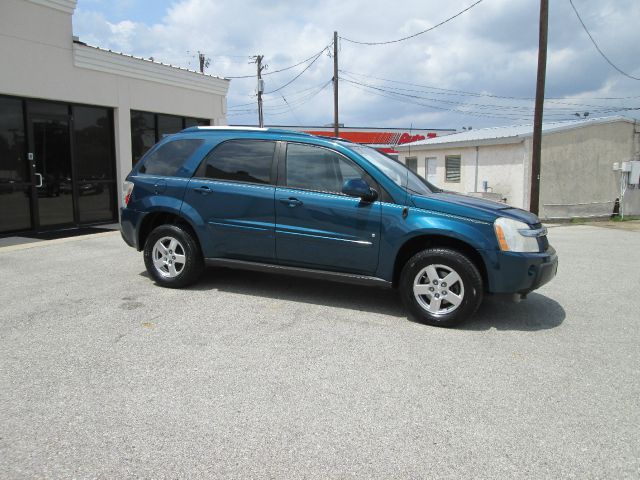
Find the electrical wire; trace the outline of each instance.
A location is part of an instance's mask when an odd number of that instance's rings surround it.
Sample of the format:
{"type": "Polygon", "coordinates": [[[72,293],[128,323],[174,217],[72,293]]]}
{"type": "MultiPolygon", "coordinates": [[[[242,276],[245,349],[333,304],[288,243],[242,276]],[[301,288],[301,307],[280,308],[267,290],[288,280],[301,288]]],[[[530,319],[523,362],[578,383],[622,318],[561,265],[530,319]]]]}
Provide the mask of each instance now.
{"type": "Polygon", "coordinates": [[[610,60],[601,49],[589,31],[586,26],[573,3],[573,0],[568,0],[571,6],[582,26],[585,31],[598,52],[607,62],[612,67],[621,74],[631,79],[636,80],[640,80],[640,78],[629,74],[621,69],[610,60]]]}
{"type": "Polygon", "coordinates": [[[484,0],[477,0],[477,1],[461,11],[439,23],[429,28],[414,34],[401,38],[395,40],[380,42],[368,42],[358,41],[343,37],[340,37],[340,39],[351,43],[371,46],[378,45],[383,45],[401,42],[418,36],[431,31],[445,24],[461,15],[474,7],[482,2],[484,0]]]}
{"type": "MultiPolygon", "coordinates": [[[[332,83],[332,78],[331,80],[324,82],[319,88],[316,86],[314,91],[306,93],[291,101],[284,100],[285,104],[278,105],[270,107],[265,107],[264,110],[265,114],[272,116],[277,116],[289,113],[293,113],[294,110],[309,102],[324,90],[332,83]]],[[[252,109],[244,109],[231,112],[226,116],[237,116],[257,113],[257,108],[252,109]]],[[[290,94],[288,98],[292,98],[290,94]]]]}
{"type": "MultiPolygon", "coordinates": [[[[448,89],[421,84],[412,83],[403,81],[379,77],[367,74],[353,72],[340,69],[338,72],[362,78],[379,80],[386,82],[419,87],[436,90],[430,93],[441,95],[450,95],[455,96],[459,95],[468,96],[515,100],[535,100],[535,97],[525,97],[497,95],[480,92],[473,92],[461,90],[448,89]]],[[[625,97],[586,97],[576,98],[575,100],[585,99],[588,100],[621,100],[638,99],[640,96],[627,96],[625,97]]],[[[573,100],[575,99],[564,97],[545,97],[545,101],[561,104],[561,101],[573,100]]],[[[588,104],[578,103],[571,103],[571,105],[580,106],[589,106],[588,104]]]]}
{"type": "Polygon", "coordinates": [[[319,59],[321,55],[325,52],[326,48],[318,53],[315,57],[299,74],[294,77],[288,82],[281,86],[276,89],[272,90],[268,92],[264,92],[264,95],[275,93],[283,89],[298,79],[302,75],[319,59]]]}
{"type": "MultiPolygon", "coordinates": [[[[322,82],[322,83],[314,85],[310,87],[288,94],[288,96],[291,100],[291,98],[306,92],[313,90],[320,87],[324,87],[327,82],[322,82]]],[[[256,104],[256,95],[252,95],[249,97],[255,99],[251,102],[229,106],[227,110],[232,110],[236,109],[240,107],[252,106],[256,104]]],[[[277,98],[264,98],[263,101],[265,103],[272,102],[280,99],[277,98]]]]}
{"type": "MultiPolygon", "coordinates": [[[[524,110],[528,112],[532,110],[531,105],[512,105],[484,104],[461,101],[448,100],[440,98],[427,97],[416,95],[405,94],[411,97],[419,98],[445,104],[454,105],[474,106],[482,109],[503,110],[524,110]]],[[[557,112],[563,112],[571,114],[575,114],[576,109],[589,108],[590,113],[599,113],[611,111],[614,106],[606,105],[596,105],[557,102],[551,105],[546,109],[557,112]],[[561,107],[555,106],[556,104],[569,105],[565,107],[561,107]]],[[[345,81],[352,81],[368,87],[375,87],[388,89],[386,91],[392,90],[395,94],[402,95],[404,92],[425,93],[432,95],[440,92],[435,92],[390,86],[372,85],[374,84],[359,81],[351,75],[348,76],[352,78],[338,77],[345,81]]],[[[533,100],[526,99],[527,102],[532,102],[533,100]]]]}
{"type": "MultiPolygon", "coordinates": [[[[273,71],[267,72],[262,73],[262,76],[270,75],[286,71],[306,63],[312,59],[314,59],[327,50],[331,46],[332,42],[325,46],[320,52],[316,53],[305,59],[293,65],[273,71]]],[[[224,78],[229,79],[236,79],[255,78],[256,76],[254,73],[253,75],[231,76],[224,76],[224,78]]]]}
{"type": "MultiPolygon", "coordinates": [[[[515,120],[523,119],[530,120],[533,116],[532,108],[520,107],[520,110],[512,111],[495,112],[495,105],[488,105],[468,104],[457,102],[458,107],[454,108],[445,107],[422,102],[422,100],[433,101],[439,101],[432,98],[406,94],[387,90],[382,88],[357,82],[342,78],[342,80],[368,93],[406,103],[423,106],[437,110],[446,111],[467,115],[490,118],[499,118],[515,120]],[[480,110],[487,109],[491,109],[495,114],[484,111],[480,111],[465,109],[465,106],[480,107],[480,110]]],[[[575,114],[571,111],[559,112],[547,112],[546,116],[566,119],[571,117],[575,114]]],[[[603,110],[597,113],[612,113],[622,111],[640,110],[640,107],[624,107],[622,108],[614,108],[607,110],[603,110]]]]}

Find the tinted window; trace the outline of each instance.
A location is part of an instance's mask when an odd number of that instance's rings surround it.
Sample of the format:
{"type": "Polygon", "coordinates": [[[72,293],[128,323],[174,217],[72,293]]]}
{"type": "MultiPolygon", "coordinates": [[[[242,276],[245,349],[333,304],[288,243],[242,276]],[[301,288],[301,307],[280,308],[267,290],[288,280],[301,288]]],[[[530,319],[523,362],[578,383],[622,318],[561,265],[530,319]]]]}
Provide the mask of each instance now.
{"type": "Polygon", "coordinates": [[[158,114],[157,116],[158,134],[158,140],[162,139],[165,135],[172,134],[178,132],[183,129],[183,118],[175,116],[158,114]]]}
{"type": "Polygon", "coordinates": [[[25,149],[25,137],[22,101],[17,99],[6,98],[0,97],[0,182],[6,183],[8,182],[17,183],[29,181],[27,159],[25,149]]]}
{"type": "Polygon", "coordinates": [[[135,165],[142,156],[156,143],[155,124],[155,117],[153,113],[131,111],[131,130],[132,152],[132,164],[135,165]]]}
{"type": "Polygon", "coordinates": [[[287,149],[286,176],[286,183],[288,187],[335,193],[341,193],[344,181],[356,178],[361,178],[376,189],[375,183],[363,170],[337,153],[326,149],[307,145],[293,144],[288,144],[287,149]]]}
{"type": "Polygon", "coordinates": [[[270,183],[273,157],[275,149],[275,142],[255,140],[235,140],[222,143],[218,146],[206,157],[198,171],[197,176],[216,179],[256,183],[270,183]]]}
{"type": "Polygon", "coordinates": [[[139,172],[152,175],[169,176],[175,175],[179,169],[190,156],[201,146],[204,141],[200,139],[183,139],[172,141],[163,145],[150,154],[146,159],[139,172]]]}
{"type": "Polygon", "coordinates": [[[78,180],[82,181],[105,180],[112,180],[115,176],[112,143],[112,123],[109,110],[104,108],[77,106],[73,106],[74,126],[78,180]]]}
{"type": "Polygon", "coordinates": [[[185,128],[195,126],[209,126],[211,122],[207,119],[203,119],[187,117],[184,121],[185,125],[185,128]]]}

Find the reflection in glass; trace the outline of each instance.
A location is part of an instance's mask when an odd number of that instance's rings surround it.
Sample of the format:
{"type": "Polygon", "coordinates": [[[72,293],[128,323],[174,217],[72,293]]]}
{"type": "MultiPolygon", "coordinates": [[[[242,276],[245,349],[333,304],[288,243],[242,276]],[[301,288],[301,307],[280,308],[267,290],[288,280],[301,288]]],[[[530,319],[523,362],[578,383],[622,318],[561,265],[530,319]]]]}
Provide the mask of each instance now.
{"type": "Polygon", "coordinates": [[[132,152],[132,164],[135,165],[139,160],[156,142],[155,127],[155,117],[153,113],[143,112],[131,111],[131,130],[132,152]]]}
{"type": "Polygon", "coordinates": [[[84,223],[108,221],[115,219],[115,207],[114,203],[115,195],[115,183],[100,183],[87,182],[78,184],[78,192],[79,222],[84,223]]]}
{"type": "Polygon", "coordinates": [[[14,184],[0,181],[0,232],[7,232],[17,230],[25,230],[31,228],[30,207],[30,187],[19,187],[14,184]]]}
{"type": "Polygon", "coordinates": [[[69,130],[69,125],[67,119],[32,118],[33,130],[34,152],[36,171],[42,177],[42,185],[37,187],[39,218],[40,226],[46,226],[68,224],[73,222],[73,212],[72,187],[69,130]]]}
{"type": "Polygon", "coordinates": [[[112,142],[112,123],[108,109],[95,107],[73,106],[74,115],[75,153],[76,170],[79,182],[86,181],[111,180],[115,178],[112,142]]]}
{"type": "Polygon", "coordinates": [[[196,126],[208,126],[210,125],[210,121],[206,119],[201,119],[188,117],[184,119],[185,127],[186,128],[196,126]]]}
{"type": "Polygon", "coordinates": [[[23,113],[21,100],[9,98],[0,97],[0,183],[13,183],[28,182],[28,166],[25,153],[25,137],[23,113]]]}
{"type": "Polygon", "coordinates": [[[158,141],[166,135],[176,133],[183,129],[183,119],[182,117],[167,115],[157,114],[158,126],[158,141]]]}

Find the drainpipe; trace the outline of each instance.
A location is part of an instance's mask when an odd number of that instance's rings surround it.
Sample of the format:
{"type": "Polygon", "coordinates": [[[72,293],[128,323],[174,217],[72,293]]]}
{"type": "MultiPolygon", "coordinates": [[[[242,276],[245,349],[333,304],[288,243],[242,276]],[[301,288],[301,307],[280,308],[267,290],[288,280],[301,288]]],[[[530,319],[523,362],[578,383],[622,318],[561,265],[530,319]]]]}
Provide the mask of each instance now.
{"type": "Polygon", "coordinates": [[[478,173],[479,167],[479,146],[474,147],[476,151],[475,160],[475,185],[474,192],[478,193],[478,177],[479,171],[478,173]]]}
{"type": "Polygon", "coordinates": [[[640,160],[640,132],[637,127],[638,127],[638,124],[636,119],[634,119],[634,159],[636,160],[640,160]]]}

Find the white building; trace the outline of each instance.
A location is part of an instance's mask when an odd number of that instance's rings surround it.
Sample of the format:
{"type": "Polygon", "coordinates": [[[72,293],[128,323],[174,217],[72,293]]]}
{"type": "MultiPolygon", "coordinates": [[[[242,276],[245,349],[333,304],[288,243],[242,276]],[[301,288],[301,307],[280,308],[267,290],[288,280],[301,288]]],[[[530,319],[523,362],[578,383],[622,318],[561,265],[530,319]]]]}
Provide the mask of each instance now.
{"type": "MultiPolygon", "coordinates": [[[[620,179],[622,173],[613,170],[613,163],[640,159],[640,126],[635,120],[623,117],[607,117],[543,124],[539,215],[542,219],[607,216],[612,213],[616,199],[621,196],[620,179]]],[[[530,199],[532,145],[532,125],[520,125],[472,130],[398,146],[400,160],[436,185],[447,190],[496,198],[516,207],[529,209],[530,199]]],[[[640,214],[640,190],[630,188],[625,192],[624,205],[626,214],[640,214]]]]}
{"type": "Polygon", "coordinates": [[[76,0],[2,0],[0,10],[0,158],[0,234],[12,231],[39,230],[117,220],[118,192],[133,163],[163,135],[196,124],[226,125],[226,96],[229,85],[228,80],[101,49],[86,45],[72,36],[72,17],[76,4],[76,0]]]}

